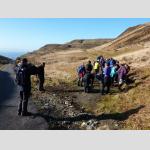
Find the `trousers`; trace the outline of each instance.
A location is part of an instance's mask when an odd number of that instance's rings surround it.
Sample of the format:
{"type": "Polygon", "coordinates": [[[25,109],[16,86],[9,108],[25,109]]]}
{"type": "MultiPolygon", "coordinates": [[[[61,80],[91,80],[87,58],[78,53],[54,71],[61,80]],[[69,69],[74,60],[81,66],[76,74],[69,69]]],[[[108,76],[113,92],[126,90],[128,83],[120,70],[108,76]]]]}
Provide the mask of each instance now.
{"type": "Polygon", "coordinates": [[[20,100],[18,108],[18,113],[20,113],[24,114],[28,112],[27,107],[28,109],[28,101],[30,93],[26,91],[20,91],[20,100]]]}

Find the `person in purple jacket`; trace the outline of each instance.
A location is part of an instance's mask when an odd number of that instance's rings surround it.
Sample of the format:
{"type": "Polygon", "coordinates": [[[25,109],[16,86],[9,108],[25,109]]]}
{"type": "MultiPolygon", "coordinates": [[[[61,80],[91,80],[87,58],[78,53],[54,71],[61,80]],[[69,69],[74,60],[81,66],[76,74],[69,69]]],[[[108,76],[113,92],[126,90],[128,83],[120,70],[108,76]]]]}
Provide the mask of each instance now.
{"type": "Polygon", "coordinates": [[[122,85],[125,81],[126,80],[127,70],[124,64],[121,64],[121,65],[117,72],[118,74],[119,90],[120,89],[122,85]]]}
{"type": "Polygon", "coordinates": [[[102,89],[101,94],[104,95],[105,93],[105,87],[107,87],[106,94],[109,93],[111,84],[111,78],[110,73],[111,75],[111,69],[110,64],[108,61],[105,65],[105,67],[103,69],[102,83],[102,89]]]}

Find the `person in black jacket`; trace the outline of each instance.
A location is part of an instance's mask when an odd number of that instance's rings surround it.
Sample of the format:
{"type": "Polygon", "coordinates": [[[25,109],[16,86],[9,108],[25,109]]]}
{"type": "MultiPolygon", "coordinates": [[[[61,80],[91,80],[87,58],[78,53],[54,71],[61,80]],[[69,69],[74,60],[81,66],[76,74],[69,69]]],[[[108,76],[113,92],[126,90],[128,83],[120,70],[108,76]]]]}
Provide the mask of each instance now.
{"type": "Polygon", "coordinates": [[[86,67],[86,71],[91,73],[92,69],[93,71],[93,66],[90,60],[89,59],[88,64],[87,62],[85,69],[86,67]]]}
{"type": "Polygon", "coordinates": [[[16,69],[16,81],[20,89],[20,100],[18,108],[18,115],[20,115],[25,116],[30,115],[30,114],[27,109],[28,105],[28,100],[30,96],[31,92],[31,75],[36,75],[37,73],[37,67],[36,67],[33,65],[28,63],[28,60],[25,58],[24,57],[21,61],[20,65],[17,65],[15,71],[16,69]]]}
{"type": "Polygon", "coordinates": [[[16,72],[16,79],[18,86],[19,84],[20,92],[20,100],[18,110],[18,115],[20,115],[24,116],[28,115],[27,107],[28,105],[28,100],[30,96],[31,90],[31,81],[30,77],[31,75],[31,71],[30,71],[31,69],[28,64],[28,60],[25,58],[23,59],[22,60],[20,66],[17,67],[16,72]]]}
{"type": "Polygon", "coordinates": [[[45,91],[44,87],[43,84],[44,86],[45,76],[44,70],[45,66],[45,63],[44,62],[38,67],[38,71],[39,85],[39,89],[38,87],[39,91],[45,91]]]}

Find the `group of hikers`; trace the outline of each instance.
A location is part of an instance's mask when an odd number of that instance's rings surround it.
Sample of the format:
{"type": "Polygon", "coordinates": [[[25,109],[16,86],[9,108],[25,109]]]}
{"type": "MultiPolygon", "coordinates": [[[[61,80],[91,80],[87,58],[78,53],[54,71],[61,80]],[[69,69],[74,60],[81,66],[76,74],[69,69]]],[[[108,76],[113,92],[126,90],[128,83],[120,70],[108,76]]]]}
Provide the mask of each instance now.
{"type": "MultiPolygon", "coordinates": [[[[78,78],[78,86],[84,86],[84,91],[89,93],[92,88],[93,88],[93,84],[95,80],[101,82],[102,86],[100,90],[101,94],[103,95],[109,93],[110,89],[110,86],[117,83],[119,88],[120,88],[123,83],[126,82],[126,78],[130,68],[127,64],[121,64],[116,60],[112,58],[106,60],[103,56],[99,56],[93,64],[92,64],[90,60],[86,65],[82,64],[77,68],[78,78]]],[[[16,82],[18,85],[20,89],[20,100],[18,108],[18,115],[26,116],[30,115],[27,109],[28,105],[28,100],[30,96],[31,92],[31,75],[35,75],[38,79],[39,83],[38,90],[41,91],[45,91],[43,86],[44,82],[44,73],[45,63],[43,63],[38,66],[36,66],[28,62],[29,61],[25,58],[21,58],[23,59],[17,58],[14,70],[16,74],[16,82]]]]}
{"type": "Polygon", "coordinates": [[[107,94],[111,91],[110,90],[111,85],[118,85],[118,86],[121,91],[121,86],[125,83],[127,79],[127,75],[130,69],[130,67],[126,64],[120,64],[119,61],[112,58],[106,59],[102,56],[98,56],[96,60],[92,65],[92,63],[90,60],[85,66],[84,63],[77,68],[78,80],[78,86],[84,86],[84,91],[86,92],[90,92],[90,91],[93,87],[94,80],[95,80],[99,81],[102,85],[100,91],[102,95],[107,94]]]}
{"type": "Polygon", "coordinates": [[[16,74],[16,83],[18,84],[20,92],[20,100],[18,108],[18,115],[26,116],[30,115],[30,114],[27,109],[28,105],[28,100],[30,96],[31,92],[31,75],[35,75],[38,79],[39,83],[39,85],[38,87],[39,91],[44,91],[44,86],[43,88],[44,80],[44,71],[45,63],[43,63],[38,66],[33,65],[30,63],[27,62],[29,61],[25,58],[21,59],[22,58],[18,58],[16,61],[15,67],[14,70],[16,74]]]}

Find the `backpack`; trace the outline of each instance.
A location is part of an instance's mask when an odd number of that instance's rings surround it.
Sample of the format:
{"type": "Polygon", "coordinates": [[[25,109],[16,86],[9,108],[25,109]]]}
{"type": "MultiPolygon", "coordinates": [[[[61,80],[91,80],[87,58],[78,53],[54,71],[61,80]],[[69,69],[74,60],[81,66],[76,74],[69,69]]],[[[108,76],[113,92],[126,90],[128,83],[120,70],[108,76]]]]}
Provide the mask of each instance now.
{"type": "Polygon", "coordinates": [[[28,71],[27,67],[20,67],[17,72],[16,77],[17,84],[23,86],[27,84],[28,84],[28,71]]]}
{"type": "Polygon", "coordinates": [[[84,67],[82,65],[78,67],[77,71],[78,73],[82,73],[84,71],[84,67]]]}

